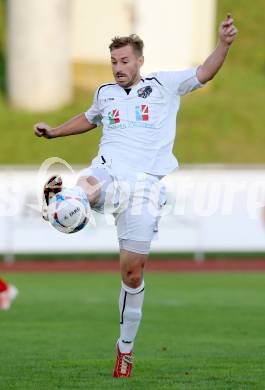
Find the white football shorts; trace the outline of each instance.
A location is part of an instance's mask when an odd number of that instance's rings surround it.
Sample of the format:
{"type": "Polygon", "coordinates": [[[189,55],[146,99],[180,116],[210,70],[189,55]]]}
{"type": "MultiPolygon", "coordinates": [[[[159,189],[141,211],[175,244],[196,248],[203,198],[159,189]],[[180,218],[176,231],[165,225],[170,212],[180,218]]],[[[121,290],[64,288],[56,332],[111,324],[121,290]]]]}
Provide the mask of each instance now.
{"type": "Polygon", "coordinates": [[[161,216],[162,209],[166,202],[166,195],[165,188],[162,184],[159,177],[154,175],[142,173],[137,173],[122,175],[114,174],[108,166],[104,165],[93,165],[80,172],[79,177],[85,177],[92,176],[96,178],[101,186],[101,192],[98,202],[90,207],[94,210],[101,213],[109,213],[114,216],[120,248],[133,252],[145,254],[149,253],[151,241],[156,238],[158,231],[158,223],[161,216]]]}

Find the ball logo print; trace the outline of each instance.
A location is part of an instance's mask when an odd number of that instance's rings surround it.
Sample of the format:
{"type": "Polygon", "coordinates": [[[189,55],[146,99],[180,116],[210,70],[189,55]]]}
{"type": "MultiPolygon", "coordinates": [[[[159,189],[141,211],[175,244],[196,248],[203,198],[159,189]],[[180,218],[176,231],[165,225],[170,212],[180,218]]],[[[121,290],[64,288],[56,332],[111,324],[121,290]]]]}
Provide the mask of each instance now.
{"type": "Polygon", "coordinates": [[[49,204],[48,209],[48,216],[50,224],[57,230],[61,232],[66,234],[73,233],[77,232],[81,230],[85,227],[89,220],[90,206],[88,201],[86,195],[82,192],[77,193],[75,189],[64,189],[59,193],[54,195],[49,204]]]}

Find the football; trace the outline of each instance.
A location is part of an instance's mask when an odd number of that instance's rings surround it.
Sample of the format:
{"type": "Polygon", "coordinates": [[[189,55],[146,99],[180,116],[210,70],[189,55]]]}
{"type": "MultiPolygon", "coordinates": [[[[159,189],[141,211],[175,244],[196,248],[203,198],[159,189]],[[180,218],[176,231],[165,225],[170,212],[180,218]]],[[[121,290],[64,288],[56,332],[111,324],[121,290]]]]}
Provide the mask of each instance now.
{"type": "Polygon", "coordinates": [[[61,232],[66,234],[78,232],[84,228],[88,222],[89,218],[90,210],[90,205],[85,192],[79,187],[75,187],[71,189],[64,189],[60,192],[54,195],[51,199],[49,203],[48,210],[48,216],[50,224],[57,230],[61,232]]]}

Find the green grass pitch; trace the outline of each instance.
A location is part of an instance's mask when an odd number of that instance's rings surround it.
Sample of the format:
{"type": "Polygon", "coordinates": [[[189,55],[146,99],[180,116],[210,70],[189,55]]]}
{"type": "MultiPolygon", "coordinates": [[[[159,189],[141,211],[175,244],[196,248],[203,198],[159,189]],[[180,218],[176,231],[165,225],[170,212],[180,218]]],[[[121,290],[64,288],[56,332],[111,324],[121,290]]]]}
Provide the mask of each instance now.
{"type": "Polygon", "coordinates": [[[143,389],[216,390],[260,390],[265,388],[265,340],[264,336],[265,314],[265,274],[221,274],[147,274],[144,313],[135,348],[135,362],[133,376],[128,380],[113,380],[112,373],[115,357],[114,348],[119,329],[117,303],[120,283],[119,274],[10,274],[5,276],[20,289],[20,294],[9,312],[0,312],[0,390],[15,390],[88,389],[95,390],[124,389],[139,390],[143,389]]]}

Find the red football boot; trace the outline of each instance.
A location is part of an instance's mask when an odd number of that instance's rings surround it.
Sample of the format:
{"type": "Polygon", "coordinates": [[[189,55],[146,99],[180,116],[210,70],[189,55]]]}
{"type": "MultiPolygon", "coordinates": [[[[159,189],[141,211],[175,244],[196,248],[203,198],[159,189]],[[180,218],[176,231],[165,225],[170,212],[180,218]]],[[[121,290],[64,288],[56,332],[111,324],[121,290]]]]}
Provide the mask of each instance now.
{"type": "Polygon", "coordinates": [[[133,359],[132,352],[128,353],[121,353],[119,349],[118,342],[117,345],[117,355],[116,362],[113,374],[113,377],[118,378],[122,378],[129,377],[131,376],[132,366],[132,361],[133,359]]]}

